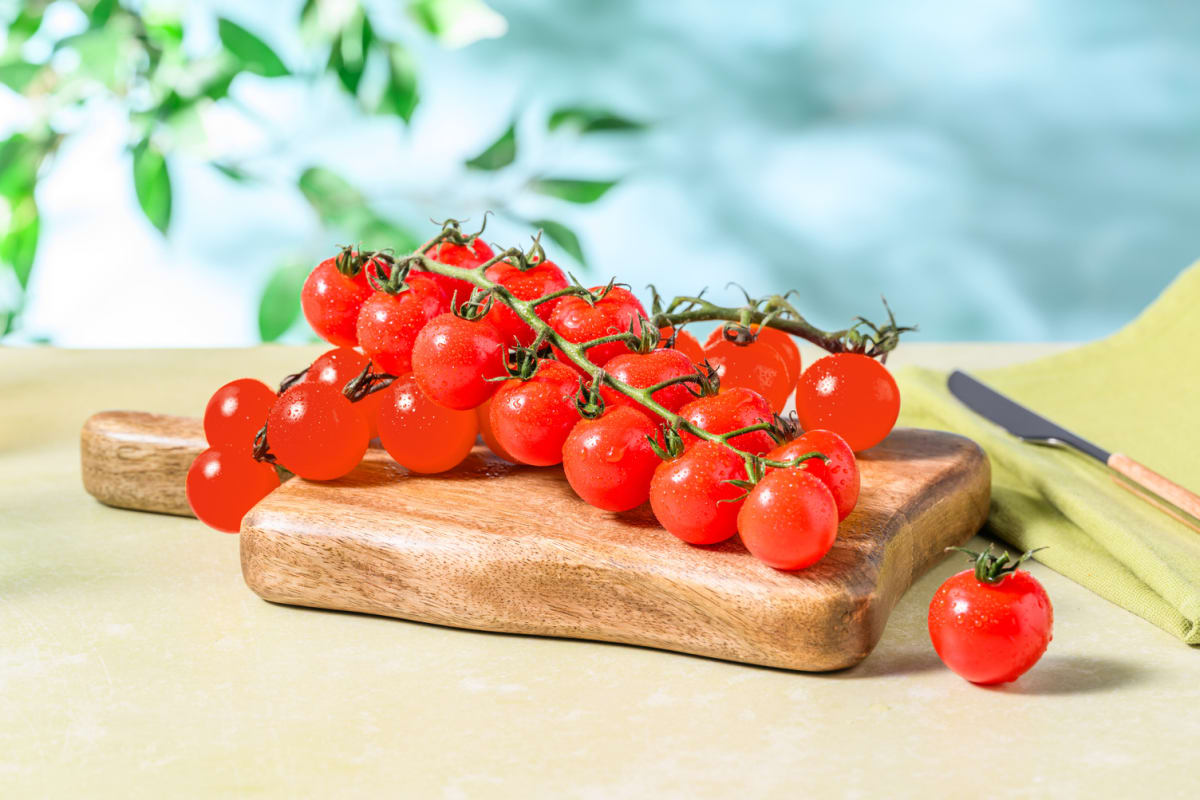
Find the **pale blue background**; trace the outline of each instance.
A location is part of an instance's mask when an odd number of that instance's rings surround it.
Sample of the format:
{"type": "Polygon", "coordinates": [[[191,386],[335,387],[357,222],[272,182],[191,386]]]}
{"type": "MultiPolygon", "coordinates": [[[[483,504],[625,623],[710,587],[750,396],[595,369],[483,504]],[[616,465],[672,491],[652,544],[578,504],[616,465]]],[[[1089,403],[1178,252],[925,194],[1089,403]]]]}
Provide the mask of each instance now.
{"type": "MultiPolygon", "coordinates": [[[[1105,0],[935,0],[895,2],[694,2],[498,0],[489,4],[509,23],[507,35],[450,51],[414,35],[420,53],[423,102],[409,131],[394,119],[360,120],[329,85],[311,92],[290,81],[241,76],[232,91],[242,109],[209,114],[200,153],[173,162],[176,202],[172,234],[165,243],[136,210],[122,120],[101,107],[91,109],[87,134],[66,148],[38,191],[45,222],[25,333],[72,345],[196,345],[253,343],[257,297],[272,267],[287,257],[316,259],[335,243],[293,187],[298,170],[314,162],[334,167],[364,188],[378,207],[403,220],[479,214],[495,194],[514,187],[459,167],[499,133],[516,110],[521,120],[521,164],[571,176],[627,177],[595,205],[579,206],[522,194],[516,207],[532,216],[557,217],[580,231],[597,279],[614,272],[638,288],[653,280],[667,294],[738,281],[754,292],[797,288],[800,306],[819,324],[837,326],[856,314],[877,315],[882,292],[905,322],[919,322],[922,339],[1083,340],[1106,334],[1129,320],[1200,252],[1200,3],[1105,0]],[[546,110],[582,99],[654,122],[652,133],[638,137],[607,136],[561,148],[542,133],[546,110]],[[257,189],[235,186],[203,163],[213,154],[237,157],[278,182],[257,189]]],[[[211,46],[214,8],[260,33],[297,69],[304,50],[285,35],[298,3],[189,3],[189,47],[211,46]]],[[[20,102],[0,97],[0,130],[20,120],[20,102]]],[[[489,237],[512,241],[528,231],[499,224],[489,237]]]]}

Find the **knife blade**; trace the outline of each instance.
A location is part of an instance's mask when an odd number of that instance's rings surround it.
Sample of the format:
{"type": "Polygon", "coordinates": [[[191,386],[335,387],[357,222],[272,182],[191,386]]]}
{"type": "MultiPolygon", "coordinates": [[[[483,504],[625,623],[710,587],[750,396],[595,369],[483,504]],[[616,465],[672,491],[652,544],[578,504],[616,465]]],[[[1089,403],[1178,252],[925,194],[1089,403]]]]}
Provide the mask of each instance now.
{"type": "Polygon", "coordinates": [[[1026,441],[1039,444],[1068,445],[1106,464],[1112,454],[1089,441],[1020,405],[963,372],[956,370],[949,375],[948,386],[952,394],[972,410],[1004,428],[1010,433],[1026,441]]]}
{"type": "Polygon", "coordinates": [[[1026,442],[1071,447],[1099,461],[1114,472],[1120,486],[1135,493],[1142,499],[1200,533],[1200,496],[1171,481],[1125,455],[1110,452],[1015,402],[961,371],[956,370],[948,377],[948,387],[951,393],[966,406],[1026,442]]]}

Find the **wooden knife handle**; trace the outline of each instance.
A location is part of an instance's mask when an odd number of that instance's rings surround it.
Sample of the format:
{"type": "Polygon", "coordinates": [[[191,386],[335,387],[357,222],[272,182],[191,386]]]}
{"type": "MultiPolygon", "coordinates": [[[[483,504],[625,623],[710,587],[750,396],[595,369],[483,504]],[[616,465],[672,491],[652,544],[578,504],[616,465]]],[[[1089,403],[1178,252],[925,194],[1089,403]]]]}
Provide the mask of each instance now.
{"type": "Polygon", "coordinates": [[[102,503],[115,507],[187,516],[192,516],[185,492],[186,475],[193,461],[207,446],[201,420],[131,411],[108,411],[95,414],[86,421],[81,432],[81,462],[83,483],[86,490],[102,503]]]}
{"type": "Polygon", "coordinates": [[[1145,491],[1141,491],[1120,481],[1121,485],[1127,488],[1186,525],[1200,532],[1200,497],[1136,461],[1123,454],[1113,453],[1106,462],[1109,467],[1145,491]],[[1162,504],[1159,500],[1165,500],[1169,505],[1162,504]]]}

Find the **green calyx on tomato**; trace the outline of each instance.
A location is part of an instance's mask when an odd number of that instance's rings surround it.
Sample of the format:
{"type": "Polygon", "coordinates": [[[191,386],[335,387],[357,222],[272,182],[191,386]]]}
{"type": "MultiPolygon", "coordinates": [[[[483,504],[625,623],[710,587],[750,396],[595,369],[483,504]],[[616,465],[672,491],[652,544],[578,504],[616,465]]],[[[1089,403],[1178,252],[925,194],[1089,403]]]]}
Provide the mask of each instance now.
{"type": "Polygon", "coordinates": [[[974,565],[974,573],[977,580],[986,584],[995,584],[1014,572],[1026,561],[1032,558],[1033,554],[1045,548],[1037,548],[1025,552],[1014,561],[1006,551],[1002,551],[998,554],[992,552],[992,547],[990,543],[984,552],[977,552],[961,547],[948,547],[946,552],[953,551],[962,552],[970,557],[974,565]]]}

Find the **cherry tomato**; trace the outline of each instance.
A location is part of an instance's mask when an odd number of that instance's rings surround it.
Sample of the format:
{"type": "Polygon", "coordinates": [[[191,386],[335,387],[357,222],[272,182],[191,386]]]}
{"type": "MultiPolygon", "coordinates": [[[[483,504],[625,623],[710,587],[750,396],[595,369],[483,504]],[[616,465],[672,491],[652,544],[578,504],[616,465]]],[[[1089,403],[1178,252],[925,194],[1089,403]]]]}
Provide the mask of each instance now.
{"type": "Polygon", "coordinates": [[[840,353],[821,358],[808,367],[801,376],[795,395],[797,413],[801,426],[806,430],[827,429],[838,433],[856,453],[880,443],[893,428],[899,414],[900,396],[896,382],[887,369],[876,360],[862,354],[840,353]]]}
{"type": "Polygon", "coordinates": [[[243,454],[217,448],[210,448],[199,455],[189,469],[186,479],[186,495],[192,511],[199,520],[221,532],[239,533],[242,517],[256,504],[281,484],[274,467],[268,463],[255,461],[248,453],[243,454]]]}
{"type": "Polygon", "coordinates": [[[511,463],[518,463],[516,459],[502,447],[496,439],[491,427],[490,417],[491,399],[489,399],[475,409],[480,436],[491,452],[501,459],[511,463]]]}
{"type": "MultiPolygon", "coordinates": [[[[366,356],[351,348],[337,348],[321,355],[311,364],[301,381],[309,380],[330,385],[341,392],[351,380],[357,377],[371,361],[366,356]]],[[[377,437],[377,414],[383,392],[377,391],[363,397],[352,404],[363,416],[367,423],[371,438],[377,437]]]]}
{"type": "Polygon", "coordinates": [[[436,403],[422,392],[412,373],[397,378],[387,389],[380,392],[384,395],[379,414],[379,436],[381,443],[392,458],[412,472],[423,473],[440,473],[458,466],[470,452],[475,443],[478,427],[474,412],[450,409],[436,403]]]}
{"type": "MultiPolygon", "coordinates": [[[[755,335],[755,341],[746,347],[767,347],[776,351],[783,359],[786,365],[788,378],[787,382],[794,387],[801,374],[801,356],[799,350],[791,336],[778,329],[769,327],[763,328],[757,324],[752,324],[748,327],[755,335]]],[[[723,325],[712,331],[705,342],[705,347],[724,339],[723,325]]]]}
{"type": "Polygon", "coordinates": [[[970,682],[987,685],[1013,681],[1033,666],[1043,654],[1052,638],[1053,608],[1041,583],[1026,571],[1016,569],[1030,554],[1010,563],[1007,554],[997,556],[989,551],[968,554],[975,558],[975,567],[961,572],[947,579],[934,595],[929,608],[928,625],[933,646],[941,659],[950,669],[970,682]]]}
{"type": "MultiPolygon", "coordinates": [[[[761,423],[771,423],[774,417],[771,407],[763,397],[750,389],[736,387],[717,394],[696,399],[681,408],[678,413],[690,422],[709,433],[722,434],[761,423]]],[[[777,443],[766,430],[740,434],[729,440],[733,446],[744,451],[761,455],[775,448],[777,443]]],[[[697,441],[697,437],[685,432],[683,436],[685,444],[697,441]]]]}
{"type": "Polygon", "coordinates": [[[706,359],[717,371],[722,389],[742,387],[754,390],[766,398],[774,412],[782,411],[795,385],[794,381],[789,382],[787,367],[783,359],[775,349],[757,343],[743,346],[721,339],[705,348],[706,359]]]}
{"type": "Polygon", "coordinates": [[[472,410],[491,397],[499,387],[499,382],[487,379],[505,376],[506,351],[501,334],[487,319],[473,321],[465,320],[451,313],[445,313],[431,320],[417,335],[412,354],[412,365],[414,377],[426,396],[448,409],[472,410]]]}
{"type": "Polygon", "coordinates": [[[279,397],[269,414],[267,423],[269,448],[282,466],[301,477],[312,480],[332,480],[347,474],[362,460],[370,439],[368,424],[363,416],[337,388],[320,382],[307,381],[291,387],[279,397]]]}
{"type": "Polygon", "coordinates": [[[492,398],[490,412],[490,428],[500,447],[516,458],[518,462],[538,466],[550,466],[561,462],[563,444],[580,417],[574,399],[578,388],[578,373],[559,362],[546,359],[540,361],[536,374],[528,381],[512,380],[504,383],[492,398]]]}
{"type": "MultiPolygon", "coordinates": [[[[488,279],[505,287],[519,300],[531,301],[567,287],[569,283],[565,274],[553,261],[543,261],[535,264],[523,272],[510,262],[498,262],[487,269],[485,274],[488,279]]],[[[536,337],[534,331],[510,309],[496,301],[486,317],[500,332],[506,345],[515,342],[523,346],[530,346],[536,337]]],[[[561,298],[538,305],[535,309],[536,315],[544,321],[548,321],[561,298]]]]}
{"type": "MultiPolygon", "coordinates": [[[[647,388],[668,379],[697,374],[695,367],[689,358],[678,350],[660,349],[644,354],[628,352],[610,359],[605,365],[605,370],[613,377],[636,388],[647,388]]],[[[659,389],[653,393],[653,399],[674,413],[694,399],[686,383],[678,383],[659,389]]],[[[603,384],[600,394],[608,407],[623,405],[641,410],[640,405],[630,398],[603,384]]]]}
{"type": "Polygon", "coordinates": [[[377,291],[363,304],[358,320],[358,336],[361,346],[373,363],[387,373],[401,375],[411,371],[412,348],[419,331],[431,320],[443,312],[444,297],[441,289],[430,278],[411,273],[406,280],[409,288],[395,295],[377,291]]]}
{"type": "MultiPolygon", "coordinates": [[[[476,238],[470,247],[447,242],[440,243],[427,254],[429,258],[440,263],[466,269],[476,269],[494,256],[492,248],[480,238],[476,238]]],[[[445,310],[449,310],[449,303],[460,305],[470,297],[475,286],[464,280],[431,273],[421,273],[426,275],[442,289],[447,306],[445,310]]]]}
{"type": "Polygon", "coordinates": [[[674,459],[662,462],[656,469],[650,485],[650,503],[656,518],[670,533],[687,542],[699,545],[713,544],[726,540],[737,532],[737,517],[746,491],[727,481],[748,479],[744,460],[727,447],[718,443],[702,440],[674,459]]]}
{"type": "MultiPolygon", "coordinates": [[[[673,349],[677,350],[685,355],[694,363],[700,363],[704,361],[704,351],[696,337],[686,330],[681,330],[675,335],[673,349]]],[[[671,326],[660,328],[660,339],[659,348],[666,349],[674,330],[671,326]]]]}
{"type": "Polygon", "coordinates": [[[251,454],[255,436],[266,420],[268,413],[276,398],[275,392],[259,380],[244,378],[227,383],[215,392],[207,403],[203,423],[206,440],[211,447],[224,449],[231,453],[251,454]]]}
{"type": "MultiPolygon", "coordinates": [[[[635,334],[641,331],[641,320],[647,317],[644,307],[630,291],[620,286],[613,286],[604,296],[593,304],[580,297],[567,296],[559,300],[549,320],[551,327],[569,341],[580,343],[607,336],[628,331],[632,328],[635,334]]],[[[617,341],[596,345],[587,351],[588,359],[597,366],[603,366],[614,357],[630,351],[624,342],[617,341]]],[[[591,291],[598,294],[606,287],[593,287],[591,291]]],[[[556,351],[560,361],[566,361],[565,355],[556,351]]]]}
{"type": "Polygon", "coordinates": [[[814,430],[776,448],[767,454],[768,460],[787,461],[813,451],[820,452],[828,458],[828,462],[817,459],[806,460],[799,466],[820,479],[829,488],[837,506],[839,521],[845,519],[855,507],[860,491],[860,476],[855,456],[846,441],[832,431],[814,430]]]}
{"type": "Polygon", "coordinates": [[[562,448],[564,469],[568,482],[579,496],[591,505],[613,512],[627,511],[640,505],[649,498],[650,484],[656,469],[662,462],[651,446],[648,438],[656,435],[658,428],[646,415],[627,406],[615,406],[598,418],[580,420],[571,431],[562,448]]]}
{"type": "Polygon", "coordinates": [[[344,276],[337,268],[335,258],[329,258],[317,265],[307,277],[301,291],[301,306],[307,320],[316,333],[330,343],[340,346],[354,346],[358,343],[357,334],[357,321],[362,305],[374,292],[367,282],[365,269],[360,270],[353,278],[344,276]]]}
{"type": "Polygon", "coordinates": [[[820,560],[832,546],[837,534],[838,512],[832,493],[824,483],[804,469],[791,468],[772,470],[753,488],[738,514],[737,528],[743,542],[751,554],[771,567],[782,570],[797,570],[810,566],[820,560]]]}

